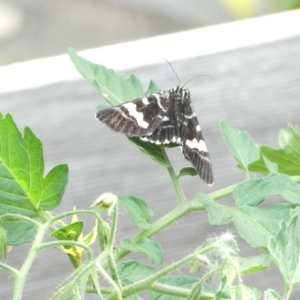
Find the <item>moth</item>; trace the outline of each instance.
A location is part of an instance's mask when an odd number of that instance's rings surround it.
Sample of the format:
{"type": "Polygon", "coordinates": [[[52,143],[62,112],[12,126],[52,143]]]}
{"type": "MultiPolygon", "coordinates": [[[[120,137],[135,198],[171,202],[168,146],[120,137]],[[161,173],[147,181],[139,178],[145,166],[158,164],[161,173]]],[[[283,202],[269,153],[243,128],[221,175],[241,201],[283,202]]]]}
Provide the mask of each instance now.
{"type": "Polygon", "coordinates": [[[129,137],[139,137],[141,140],[150,142],[159,145],[173,143],[180,145],[184,156],[194,167],[202,179],[209,185],[213,185],[213,176],[211,160],[204,140],[201,128],[192,103],[190,92],[186,87],[180,85],[172,89],[153,94],[127,102],[123,104],[99,111],[96,116],[99,120],[115,131],[126,135],[129,137]]]}

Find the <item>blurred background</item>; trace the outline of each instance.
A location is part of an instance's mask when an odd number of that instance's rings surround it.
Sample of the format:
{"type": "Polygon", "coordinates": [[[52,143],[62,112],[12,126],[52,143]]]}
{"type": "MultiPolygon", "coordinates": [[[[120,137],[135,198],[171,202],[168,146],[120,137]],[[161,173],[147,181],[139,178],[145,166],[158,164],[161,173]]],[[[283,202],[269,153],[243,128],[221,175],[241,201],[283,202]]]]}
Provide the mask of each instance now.
{"type": "Polygon", "coordinates": [[[300,6],[300,0],[172,0],[154,0],[150,1],[130,0],[53,0],[49,1],[31,0],[0,0],[0,65],[16,62],[66,53],[66,49],[71,46],[77,50],[81,50],[96,47],[128,41],[215,24],[223,23],[237,19],[253,17],[296,8],[300,6]]]}

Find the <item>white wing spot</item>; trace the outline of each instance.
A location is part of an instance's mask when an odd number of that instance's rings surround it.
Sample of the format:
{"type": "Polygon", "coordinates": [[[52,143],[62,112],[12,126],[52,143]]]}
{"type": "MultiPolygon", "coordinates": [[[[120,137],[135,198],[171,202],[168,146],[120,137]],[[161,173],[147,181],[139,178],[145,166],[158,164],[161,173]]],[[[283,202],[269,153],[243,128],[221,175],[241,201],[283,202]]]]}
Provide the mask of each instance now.
{"type": "Polygon", "coordinates": [[[149,100],[145,97],[141,99],[143,100],[142,101],[144,105],[148,105],[149,104],[149,100]]]}
{"type": "Polygon", "coordinates": [[[196,126],[196,131],[200,132],[201,130],[201,128],[199,124],[196,126]]]}
{"type": "Polygon", "coordinates": [[[186,140],[186,144],[189,148],[194,149],[199,149],[197,150],[202,151],[207,152],[207,148],[205,142],[203,140],[197,141],[198,140],[194,138],[192,141],[188,140],[186,140]]]}
{"type": "Polygon", "coordinates": [[[149,124],[148,122],[144,121],[144,117],[143,113],[139,112],[136,111],[136,104],[131,102],[127,103],[122,106],[125,107],[128,111],[130,116],[134,117],[138,125],[143,128],[148,128],[149,124]]]}

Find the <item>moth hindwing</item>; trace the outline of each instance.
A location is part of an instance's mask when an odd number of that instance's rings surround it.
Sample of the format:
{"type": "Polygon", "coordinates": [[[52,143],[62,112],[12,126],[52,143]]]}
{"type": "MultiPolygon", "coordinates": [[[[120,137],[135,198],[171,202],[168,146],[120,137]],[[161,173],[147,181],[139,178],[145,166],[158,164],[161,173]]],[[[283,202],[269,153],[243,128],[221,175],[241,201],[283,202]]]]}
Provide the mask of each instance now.
{"type": "Polygon", "coordinates": [[[130,137],[138,137],[142,140],[157,144],[157,145],[173,143],[180,145],[184,156],[195,168],[202,179],[209,185],[213,185],[213,175],[211,161],[195,111],[192,104],[189,90],[182,86],[178,86],[173,89],[133,100],[126,103],[97,112],[96,117],[113,130],[124,134],[130,137]]]}

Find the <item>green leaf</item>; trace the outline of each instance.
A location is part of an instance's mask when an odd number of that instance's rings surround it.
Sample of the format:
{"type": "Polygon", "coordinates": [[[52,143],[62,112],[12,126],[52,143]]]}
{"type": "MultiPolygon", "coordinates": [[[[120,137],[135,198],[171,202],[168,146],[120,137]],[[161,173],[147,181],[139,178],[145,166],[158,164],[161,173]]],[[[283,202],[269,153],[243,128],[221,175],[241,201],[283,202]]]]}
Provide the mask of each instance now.
{"type": "Polygon", "coordinates": [[[257,206],[269,196],[274,195],[280,195],[284,199],[292,203],[300,204],[300,188],[298,184],[291,180],[289,176],[281,174],[275,173],[271,173],[265,178],[257,178],[243,182],[237,185],[233,192],[233,196],[237,205],[242,205],[257,206]]]}
{"type": "Polygon", "coordinates": [[[132,75],[128,80],[125,74],[117,74],[114,70],[106,68],[106,67],[92,63],[80,57],[75,51],[76,50],[70,48],[68,52],[70,57],[72,61],[75,65],[79,73],[84,77],[95,87],[99,94],[103,96],[106,100],[108,102],[113,106],[121,104],[127,101],[133,100],[140,97],[144,95],[141,82],[136,76],[132,75]]]}
{"type": "Polygon", "coordinates": [[[144,278],[148,277],[154,273],[155,269],[146,265],[137,262],[133,260],[128,260],[130,261],[125,261],[118,264],[117,266],[117,270],[121,281],[123,285],[127,285],[127,284],[135,282],[144,278]],[[123,283],[126,282],[126,284],[123,283]]]}
{"type": "Polygon", "coordinates": [[[122,207],[126,210],[133,223],[138,227],[142,229],[147,229],[150,227],[150,223],[151,219],[153,216],[153,211],[148,207],[147,203],[143,200],[134,196],[126,196],[122,197],[118,197],[119,202],[122,207]]]}
{"type": "Polygon", "coordinates": [[[98,105],[96,106],[96,110],[99,111],[104,110],[110,108],[110,106],[103,104],[98,105]]]}
{"type": "Polygon", "coordinates": [[[227,280],[227,276],[225,275],[224,274],[221,278],[221,282],[220,282],[218,290],[215,296],[215,299],[218,300],[228,300],[226,299],[230,300],[232,299],[230,291],[230,285],[227,280]]]}
{"type": "Polygon", "coordinates": [[[158,266],[162,266],[163,262],[163,251],[160,244],[156,241],[151,240],[147,238],[142,238],[135,242],[135,243],[128,239],[123,239],[120,246],[124,249],[129,251],[136,252],[144,254],[150,259],[152,263],[158,266]]]}
{"type": "Polygon", "coordinates": [[[10,218],[9,219],[5,218],[5,222],[3,223],[3,227],[5,228],[7,235],[7,245],[13,246],[17,246],[22,245],[28,243],[34,239],[37,231],[37,228],[31,223],[22,220],[10,218]]]}
{"type": "MultiPolygon", "coordinates": [[[[169,277],[164,277],[158,280],[161,284],[189,289],[191,289],[195,283],[196,283],[200,280],[199,279],[194,277],[188,276],[167,276],[169,277]]],[[[184,298],[172,295],[163,294],[155,292],[149,291],[149,298],[152,300],[182,300],[187,298],[184,298]]]]}
{"type": "Polygon", "coordinates": [[[269,267],[272,261],[270,255],[264,254],[260,254],[262,255],[254,256],[250,256],[243,258],[239,258],[240,264],[240,269],[243,275],[251,274],[263,271],[269,267]]]}
{"type": "Polygon", "coordinates": [[[269,289],[265,291],[264,296],[264,300],[282,300],[281,296],[275,291],[271,289],[269,289]]]}
{"type": "Polygon", "coordinates": [[[208,213],[209,219],[210,224],[214,226],[223,224],[227,224],[232,219],[233,215],[229,207],[220,205],[209,196],[205,194],[201,193],[197,193],[196,196],[199,201],[201,201],[204,207],[208,213]]]}
{"type": "Polygon", "coordinates": [[[170,162],[166,154],[163,146],[156,145],[152,143],[143,141],[139,138],[137,137],[131,138],[127,138],[138,147],[140,151],[141,151],[145,154],[151,157],[152,161],[153,160],[164,167],[168,167],[167,168],[171,166],[170,162]]]}
{"type": "Polygon", "coordinates": [[[260,297],[256,297],[256,294],[258,293],[254,293],[254,292],[252,289],[241,283],[236,286],[233,294],[231,298],[230,296],[230,299],[234,298],[235,299],[247,299],[252,300],[257,299],[257,300],[261,298],[261,295],[258,296],[260,297]]]}
{"type": "Polygon", "coordinates": [[[259,159],[259,149],[254,141],[249,135],[246,131],[242,131],[232,128],[230,124],[226,120],[222,120],[220,125],[221,127],[221,132],[228,148],[237,161],[242,165],[245,170],[247,170],[249,165],[250,164],[259,159]]]}
{"type": "Polygon", "coordinates": [[[109,224],[103,220],[101,220],[101,223],[98,219],[97,232],[97,236],[99,244],[101,250],[104,251],[105,248],[108,243],[109,237],[111,234],[111,228],[109,224]]]}
{"type": "Polygon", "coordinates": [[[281,130],[279,136],[279,143],[280,149],[274,149],[270,147],[266,146],[260,146],[260,159],[249,166],[249,170],[255,172],[261,172],[259,173],[267,174],[269,171],[268,167],[264,158],[278,166],[278,172],[282,173],[287,175],[294,176],[300,175],[300,136],[296,127],[289,125],[288,130],[281,130]]]}
{"type": "Polygon", "coordinates": [[[145,96],[156,93],[160,92],[161,90],[156,84],[153,80],[151,80],[148,88],[144,93],[145,96]]]}
{"type": "Polygon", "coordinates": [[[29,128],[25,128],[24,134],[23,138],[11,116],[7,115],[4,119],[0,113],[0,216],[8,212],[23,215],[30,217],[37,217],[38,214],[37,209],[52,210],[59,205],[67,183],[68,177],[68,168],[65,164],[54,167],[43,179],[44,167],[43,149],[41,142],[29,128]]]}
{"type": "MultiPolygon", "coordinates": [[[[44,163],[43,150],[41,142],[34,134],[30,128],[25,128],[23,138],[9,113],[4,119],[0,113],[0,215],[4,215],[7,213],[18,214],[33,218],[38,218],[40,209],[47,210],[52,210],[59,205],[65,190],[68,179],[68,168],[65,164],[54,167],[44,178],[44,163]]],[[[36,229],[32,223],[21,221],[15,218],[12,220],[5,219],[4,226],[8,235],[8,245],[18,245],[31,241],[35,235],[36,229]],[[25,225],[26,233],[21,227],[25,225]]]]}
{"type": "Polygon", "coordinates": [[[232,220],[238,233],[251,247],[256,248],[260,248],[264,247],[267,248],[269,239],[277,235],[280,229],[280,224],[282,220],[289,220],[290,216],[290,210],[291,206],[284,204],[277,204],[264,209],[260,209],[256,207],[246,206],[241,207],[232,211],[234,216],[232,220]]]}
{"type": "Polygon", "coordinates": [[[222,206],[209,197],[199,193],[198,192],[197,197],[202,203],[208,213],[209,221],[212,226],[225,224],[231,221],[233,222],[238,233],[252,248],[259,248],[263,247],[267,248],[269,239],[277,235],[280,229],[280,224],[282,220],[288,221],[290,218],[290,211],[291,205],[285,204],[277,204],[264,209],[259,208],[246,205],[235,207],[222,206]]]}
{"type": "MultiPolygon", "coordinates": [[[[82,232],[83,226],[83,222],[81,221],[77,221],[79,222],[75,222],[62,228],[53,232],[52,233],[51,235],[55,237],[59,240],[64,240],[77,241],[78,239],[78,238],[82,232]]],[[[66,249],[73,247],[71,246],[65,246],[66,249]]]]}
{"type": "Polygon", "coordinates": [[[251,285],[249,286],[247,286],[247,288],[251,295],[250,299],[253,300],[251,299],[256,300],[261,300],[262,294],[262,292],[258,289],[251,285]]]}
{"type": "Polygon", "coordinates": [[[288,221],[282,221],[280,231],[276,237],[272,237],[269,241],[269,248],[270,254],[273,258],[283,277],[286,285],[290,288],[294,285],[300,283],[300,234],[299,236],[300,228],[300,219],[299,217],[300,209],[298,206],[293,213],[294,217],[288,221]]]}
{"type": "Polygon", "coordinates": [[[182,176],[194,176],[198,174],[197,172],[194,168],[190,167],[186,167],[186,168],[181,169],[179,173],[178,178],[180,178],[182,176]]]}
{"type": "Polygon", "coordinates": [[[278,168],[277,164],[272,162],[264,156],[262,156],[264,162],[266,167],[270,173],[278,173],[278,168]]]}

